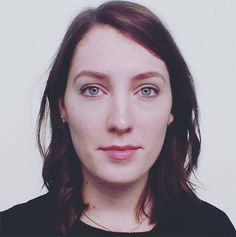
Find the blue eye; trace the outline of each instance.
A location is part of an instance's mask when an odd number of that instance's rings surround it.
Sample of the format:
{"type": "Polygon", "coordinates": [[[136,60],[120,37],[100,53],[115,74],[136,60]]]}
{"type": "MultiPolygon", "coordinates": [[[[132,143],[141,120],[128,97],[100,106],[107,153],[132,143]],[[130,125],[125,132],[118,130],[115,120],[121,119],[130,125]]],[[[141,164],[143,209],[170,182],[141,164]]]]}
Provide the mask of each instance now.
{"type": "Polygon", "coordinates": [[[92,86],[86,86],[82,88],[81,89],[81,94],[86,95],[84,96],[89,96],[93,97],[103,95],[101,94],[105,94],[104,93],[99,87],[95,86],[90,85],[92,86]]]}
{"type": "Polygon", "coordinates": [[[158,90],[155,88],[148,86],[149,87],[144,87],[140,89],[141,95],[145,97],[152,97],[157,95],[158,94],[158,90]]]}

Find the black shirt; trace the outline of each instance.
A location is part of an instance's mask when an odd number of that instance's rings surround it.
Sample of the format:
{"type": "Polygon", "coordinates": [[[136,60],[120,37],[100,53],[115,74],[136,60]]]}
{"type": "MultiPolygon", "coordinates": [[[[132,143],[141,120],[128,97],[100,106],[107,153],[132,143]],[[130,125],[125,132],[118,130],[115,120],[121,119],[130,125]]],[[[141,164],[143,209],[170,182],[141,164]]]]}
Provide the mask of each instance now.
{"type": "MultiPolygon", "coordinates": [[[[186,207],[172,212],[168,212],[163,218],[151,231],[140,233],[122,233],[108,232],[88,225],[80,221],[71,234],[73,236],[236,236],[235,230],[232,224],[226,214],[217,208],[203,201],[201,201],[199,206],[194,208],[186,205],[186,207]]],[[[17,205],[7,210],[0,213],[0,236],[58,236],[55,229],[55,209],[53,203],[50,199],[48,194],[47,194],[29,201],[29,202],[17,205]]]]}

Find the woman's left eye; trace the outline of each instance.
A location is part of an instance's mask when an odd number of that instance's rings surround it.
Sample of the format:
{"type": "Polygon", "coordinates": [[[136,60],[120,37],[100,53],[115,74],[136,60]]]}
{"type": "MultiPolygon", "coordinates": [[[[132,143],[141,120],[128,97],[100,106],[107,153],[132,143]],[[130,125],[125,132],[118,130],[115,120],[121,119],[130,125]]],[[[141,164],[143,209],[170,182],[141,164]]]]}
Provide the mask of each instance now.
{"type": "Polygon", "coordinates": [[[158,92],[157,88],[152,87],[148,86],[146,87],[144,87],[140,89],[140,92],[142,96],[147,97],[153,97],[157,95],[158,93],[158,92]]]}

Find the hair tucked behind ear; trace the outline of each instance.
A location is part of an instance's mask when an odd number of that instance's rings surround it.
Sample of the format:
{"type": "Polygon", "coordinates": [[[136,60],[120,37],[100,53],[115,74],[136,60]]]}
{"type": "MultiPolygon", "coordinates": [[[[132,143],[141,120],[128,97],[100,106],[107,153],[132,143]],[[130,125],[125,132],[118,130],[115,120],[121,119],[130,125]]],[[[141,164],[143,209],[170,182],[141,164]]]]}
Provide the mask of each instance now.
{"type": "Polygon", "coordinates": [[[190,200],[197,200],[190,183],[189,178],[197,164],[200,148],[200,134],[198,120],[198,107],[191,75],[186,64],[170,34],[155,15],[143,6],[125,1],[112,1],[103,4],[97,8],[85,10],[74,19],[67,31],[53,63],[42,99],[38,121],[38,142],[40,151],[44,159],[43,175],[44,183],[55,202],[57,213],[56,227],[59,233],[66,234],[73,232],[73,228],[80,219],[81,212],[86,206],[82,199],[83,178],[81,172],[80,162],[74,150],[67,125],[61,120],[58,102],[64,95],[71,63],[76,46],[91,28],[96,25],[103,24],[111,26],[140,44],[163,60],[167,66],[170,77],[173,101],[172,112],[174,119],[173,123],[168,127],[164,144],[161,152],[149,175],[148,185],[144,191],[137,208],[137,219],[144,210],[145,201],[150,190],[153,197],[154,203],[151,219],[154,223],[161,218],[165,208],[174,204],[179,205],[184,195],[190,200]],[[48,113],[50,117],[51,135],[50,143],[46,149],[41,140],[44,125],[48,113]]]}

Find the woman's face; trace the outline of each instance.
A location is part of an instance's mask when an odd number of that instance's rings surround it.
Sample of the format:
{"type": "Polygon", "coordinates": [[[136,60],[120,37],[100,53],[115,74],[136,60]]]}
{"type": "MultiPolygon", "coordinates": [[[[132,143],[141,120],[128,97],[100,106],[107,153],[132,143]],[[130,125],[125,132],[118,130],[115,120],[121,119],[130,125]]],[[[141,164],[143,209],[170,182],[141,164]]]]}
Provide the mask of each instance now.
{"type": "Polygon", "coordinates": [[[101,183],[118,184],[130,184],[146,178],[150,169],[158,157],[164,142],[167,126],[174,119],[171,113],[172,99],[169,76],[165,63],[136,42],[108,26],[95,26],[77,46],[69,74],[65,95],[59,102],[60,110],[68,124],[73,144],[82,165],[82,170],[85,178],[101,183]]]}

